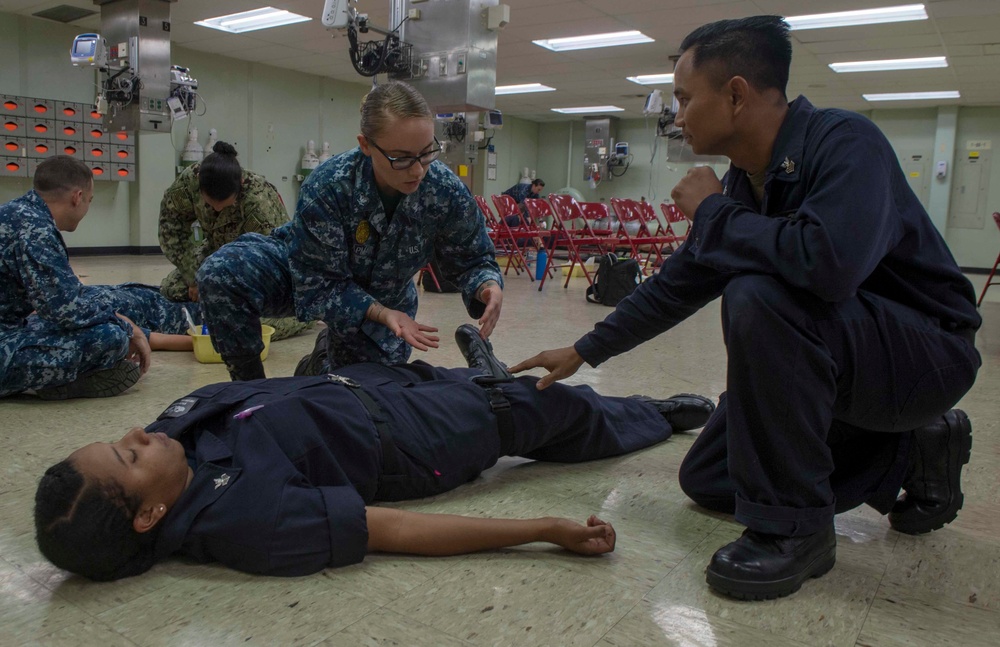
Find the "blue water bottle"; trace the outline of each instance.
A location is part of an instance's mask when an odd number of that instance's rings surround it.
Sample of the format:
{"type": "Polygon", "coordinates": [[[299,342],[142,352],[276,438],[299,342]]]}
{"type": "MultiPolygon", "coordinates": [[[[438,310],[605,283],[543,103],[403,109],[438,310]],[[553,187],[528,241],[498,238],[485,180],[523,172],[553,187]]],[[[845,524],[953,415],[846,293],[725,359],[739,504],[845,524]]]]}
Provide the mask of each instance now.
{"type": "Polygon", "coordinates": [[[535,275],[536,280],[541,280],[544,276],[547,263],[547,253],[544,247],[540,247],[537,253],[535,275]]]}

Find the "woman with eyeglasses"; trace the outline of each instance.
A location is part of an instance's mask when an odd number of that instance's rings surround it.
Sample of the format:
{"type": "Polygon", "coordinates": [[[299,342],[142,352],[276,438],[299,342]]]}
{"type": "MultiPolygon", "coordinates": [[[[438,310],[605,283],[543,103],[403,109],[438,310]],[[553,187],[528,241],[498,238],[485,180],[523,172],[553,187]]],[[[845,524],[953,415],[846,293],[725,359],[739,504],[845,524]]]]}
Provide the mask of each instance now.
{"type": "Polygon", "coordinates": [[[435,256],[446,278],[460,287],[468,315],[479,320],[481,336],[488,338],[498,321],[502,304],[502,278],[484,222],[471,193],[446,165],[436,160],[442,149],[434,134],[433,114],[423,97],[406,83],[392,82],[374,88],[362,102],[359,147],[333,157],[314,171],[302,185],[294,219],[267,237],[249,233],[221,249],[203,264],[196,277],[212,340],[235,381],[266,377],[259,356],[263,348],[256,321],[260,316],[286,316],[293,313],[301,320],[323,319],[328,326],[317,338],[316,348],[300,362],[296,375],[318,374],[363,361],[389,365],[407,362],[412,349],[438,348],[437,328],[417,321],[417,290],[412,277],[435,256]]]}

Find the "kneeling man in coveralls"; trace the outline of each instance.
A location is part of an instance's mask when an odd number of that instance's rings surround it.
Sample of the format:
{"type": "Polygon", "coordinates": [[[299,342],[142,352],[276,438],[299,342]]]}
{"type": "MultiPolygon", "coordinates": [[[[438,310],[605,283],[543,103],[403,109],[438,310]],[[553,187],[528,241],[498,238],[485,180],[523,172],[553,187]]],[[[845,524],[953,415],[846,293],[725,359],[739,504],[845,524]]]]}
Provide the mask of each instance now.
{"type": "Polygon", "coordinates": [[[828,573],[836,559],[835,514],[866,503],[888,516],[896,531],[920,535],[952,521],[963,503],[959,475],[971,452],[971,427],[965,413],[951,409],[972,386],[981,362],[973,340],[981,322],[972,288],[906,180],[891,145],[874,124],[854,112],[815,108],[801,95],[789,104],[785,94],[792,52],[787,23],[776,15],[715,22],[693,31],[682,43],[673,83],[679,107],[675,122],[696,154],[726,155],[733,164],[721,183],[709,167],[692,168],[671,193],[677,205],[693,222],[687,242],[605,320],[571,347],[545,352],[512,368],[513,372],[540,366],[550,371],[539,387],[573,374],[585,361],[593,367],[666,331],[721,295],[723,335],[728,354],[727,394],[681,466],[680,485],[694,501],[708,508],[733,513],[748,529],[740,539],[716,551],[706,572],[710,587],[740,599],[767,599],[792,594],[805,580],[828,573]]]}
{"type": "MultiPolygon", "coordinates": [[[[425,514],[368,505],[435,495],[470,481],[505,455],[560,462],[579,462],[629,453],[665,441],[673,433],[703,425],[714,408],[710,399],[684,394],[666,400],[602,397],[586,386],[557,386],[541,393],[531,377],[476,383],[482,369],[440,369],[418,361],[408,365],[359,364],[339,369],[337,375],[269,379],[210,385],[176,401],[144,430],[136,427],[117,442],[89,444],[46,472],[37,490],[35,516],[39,550],[57,566],[97,580],[110,580],[142,573],[174,553],[252,573],[294,576],[361,562],[369,551],[448,555],[545,540],[582,554],[598,554],[614,550],[614,528],[593,516],[583,525],[565,519],[501,520],[425,514]]],[[[483,366],[488,346],[473,326],[465,326],[470,365],[483,366]]]]}

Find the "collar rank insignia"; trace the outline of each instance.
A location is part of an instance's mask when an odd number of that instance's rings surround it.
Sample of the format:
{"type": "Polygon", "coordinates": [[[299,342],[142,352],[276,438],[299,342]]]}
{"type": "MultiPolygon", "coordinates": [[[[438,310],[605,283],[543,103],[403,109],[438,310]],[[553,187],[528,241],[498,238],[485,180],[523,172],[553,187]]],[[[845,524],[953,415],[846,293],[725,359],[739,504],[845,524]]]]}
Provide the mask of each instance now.
{"type": "Polygon", "coordinates": [[[218,489],[227,485],[231,477],[227,474],[223,474],[223,475],[219,477],[214,479],[214,489],[218,489]]]}
{"type": "Polygon", "coordinates": [[[366,243],[370,236],[370,226],[368,220],[362,220],[356,229],[355,238],[358,244],[362,244],[366,243]]]}
{"type": "Polygon", "coordinates": [[[794,173],[795,167],[795,162],[788,157],[786,157],[782,163],[781,168],[785,170],[786,174],[790,174],[794,173]]]}

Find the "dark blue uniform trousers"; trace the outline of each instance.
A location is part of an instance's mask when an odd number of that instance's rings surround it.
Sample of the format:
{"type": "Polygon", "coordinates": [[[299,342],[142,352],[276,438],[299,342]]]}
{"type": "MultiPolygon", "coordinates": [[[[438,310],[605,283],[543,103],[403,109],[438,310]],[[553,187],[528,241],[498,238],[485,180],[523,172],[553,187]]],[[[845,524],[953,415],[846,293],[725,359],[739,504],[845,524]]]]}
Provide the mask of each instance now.
{"type": "Polygon", "coordinates": [[[513,427],[505,434],[498,430],[496,415],[491,411],[486,391],[470,380],[481,372],[470,369],[444,369],[419,362],[388,367],[371,363],[340,368],[336,373],[356,379],[377,403],[388,420],[400,465],[396,473],[384,473],[374,500],[389,501],[417,498],[448,491],[470,480],[494,464],[503,455],[520,456],[537,460],[573,463],[626,454],[666,440],[673,430],[656,408],[635,399],[600,396],[588,387],[555,384],[543,391],[536,390],[537,377],[521,377],[500,386],[511,407],[513,427]]]}
{"type": "Polygon", "coordinates": [[[727,393],[685,458],[680,471],[680,485],[694,501],[707,508],[735,514],[737,520],[755,531],[786,536],[806,536],[829,526],[835,514],[867,503],[886,514],[898,495],[905,474],[913,428],[927,424],[948,410],[971,388],[981,361],[973,343],[974,331],[944,331],[938,321],[908,307],[863,291],[843,302],[829,303],[767,275],[744,275],[731,280],[723,293],[722,324],[728,355],[727,393]]]}

